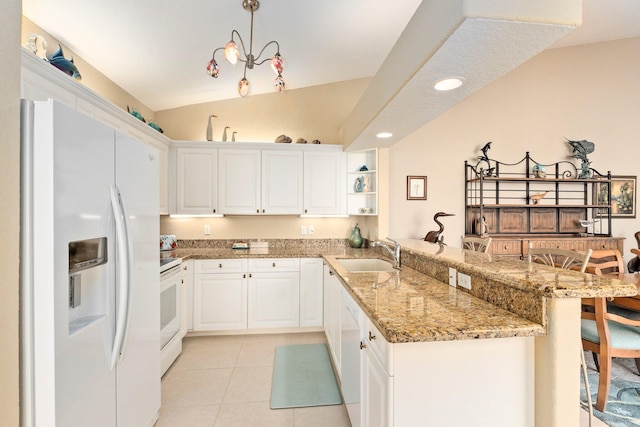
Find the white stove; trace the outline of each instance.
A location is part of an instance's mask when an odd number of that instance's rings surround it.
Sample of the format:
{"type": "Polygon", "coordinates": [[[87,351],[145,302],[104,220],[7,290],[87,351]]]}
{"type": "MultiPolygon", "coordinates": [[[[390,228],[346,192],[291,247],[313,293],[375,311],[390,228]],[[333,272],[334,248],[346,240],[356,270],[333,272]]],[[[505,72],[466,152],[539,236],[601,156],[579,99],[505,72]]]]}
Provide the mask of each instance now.
{"type": "Polygon", "coordinates": [[[165,373],[181,352],[182,348],[182,294],[183,272],[181,265],[182,260],[179,258],[160,258],[160,325],[161,345],[160,349],[161,357],[161,376],[165,373]]]}
{"type": "Polygon", "coordinates": [[[160,258],[160,272],[161,274],[166,271],[176,266],[180,265],[182,260],[179,258],[160,258]]]}

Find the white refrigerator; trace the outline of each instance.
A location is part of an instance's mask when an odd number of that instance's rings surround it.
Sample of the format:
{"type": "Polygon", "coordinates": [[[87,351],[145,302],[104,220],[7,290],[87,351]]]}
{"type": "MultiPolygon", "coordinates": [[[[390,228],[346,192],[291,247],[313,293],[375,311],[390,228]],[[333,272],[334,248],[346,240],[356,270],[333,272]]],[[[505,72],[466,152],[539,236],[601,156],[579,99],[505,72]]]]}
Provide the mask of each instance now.
{"type": "Polygon", "coordinates": [[[21,361],[22,425],[40,427],[146,427],[155,424],[160,406],[160,349],[158,155],[155,148],[122,134],[95,120],[54,101],[30,101],[22,100],[22,131],[21,318],[21,361]]]}

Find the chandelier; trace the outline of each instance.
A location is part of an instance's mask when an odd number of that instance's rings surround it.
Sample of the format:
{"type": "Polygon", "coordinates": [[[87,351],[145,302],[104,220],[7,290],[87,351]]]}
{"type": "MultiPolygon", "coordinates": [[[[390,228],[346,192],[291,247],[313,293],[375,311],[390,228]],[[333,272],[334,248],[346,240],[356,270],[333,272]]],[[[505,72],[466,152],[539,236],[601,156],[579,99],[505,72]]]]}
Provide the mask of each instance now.
{"type": "Polygon", "coordinates": [[[246,96],[249,91],[249,82],[246,77],[247,69],[252,69],[256,65],[260,65],[269,60],[273,70],[277,76],[274,81],[274,85],[280,93],[285,90],[285,83],[281,73],[283,70],[283,59],[279,51],[279,45],[277,41],[273,40],[267,43],[262,49],[256,57],[253,53],[253,24],[254,12],[258,10],[260,5],[259,0],[243,0],[242,5],[244,9],[251,13],[251,29],[249,43],[249,52],[247,53],[244,43],[239,33],[234,29],[231,34],[231,40],[223,47],[219,47],[213,51],[212,58],[207,65],[207,71],[211,77],[217,78],[219,74],[219,66],[215,59],[215,54],[220,50],[224,50],[224,55],[228,62],[235,64],[239,61],[244,62],[244,70],[243,77],[238,84],[238,91],[241,96],[246,96]],[[273,57],[260,60],[263,53],[273,43],[276,47],[276,52],[273,57]],[[234,38],[236,36],[242,49],[242,55],[234,38]]]}

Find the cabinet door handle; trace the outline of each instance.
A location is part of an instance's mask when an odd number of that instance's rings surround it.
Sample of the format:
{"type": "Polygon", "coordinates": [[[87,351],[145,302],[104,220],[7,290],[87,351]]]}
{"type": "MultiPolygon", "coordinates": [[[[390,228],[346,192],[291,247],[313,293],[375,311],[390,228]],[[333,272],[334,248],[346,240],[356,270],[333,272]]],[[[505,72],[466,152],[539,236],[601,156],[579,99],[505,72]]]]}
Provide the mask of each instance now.
{"type": "Polygon", "coordinates": [[[223,267],[221,263],[219,264],[219,268],[222,268],[223,267]]]}
{"type": "Polygon", "coordinates": [[[361,341],[360,342],[360,348],[361,350],[367,348],[367,345],[361,341]]]}
{"type": "Polygon", "coordinates": [[[259,215],[260,211],[259,208],[258,210],[257,208],[256,213],[258,213],[259,215]]]}
{"type": "Polygon", "coordinates": [[[305,214],[308,213],[307,209],[305,209],[304,212],[305,214]]]}
{"type": "Polygon", "coordinates": [[[213,209],[213,213],[216,213],[216,209],[213,209]]]}
{"type": "Polygon", "coordinates": [[[276,267],[276,263],[274,261],[272,264],[272,267],[276,267]]]}
{"type": "Polygon", "coordinates": [[[252,278],[252,274],[250,272],[249,277],[250,278],[252,278]]]}
{"type": "Polygon", "coordinates": [[[247,277],[246,274],[243,274],[243,278],[246,278],[247,277]]]}
{"type": "Polygon", "coordinates": [[[265,213],[265,209],[264,210],[263,208],[262,213],[265,213]]]}
{"type": "Polygon", "coordinates": [[[368,333],[368,337],[369,341],[375,340],[376,339],[376,335],[373,335],[370,330],[368,333]]]}
{"type": "Polygon", "coordinates": [[[329,275],[333,276],[334,275],[333,271],[329,270],[329,275]]]}

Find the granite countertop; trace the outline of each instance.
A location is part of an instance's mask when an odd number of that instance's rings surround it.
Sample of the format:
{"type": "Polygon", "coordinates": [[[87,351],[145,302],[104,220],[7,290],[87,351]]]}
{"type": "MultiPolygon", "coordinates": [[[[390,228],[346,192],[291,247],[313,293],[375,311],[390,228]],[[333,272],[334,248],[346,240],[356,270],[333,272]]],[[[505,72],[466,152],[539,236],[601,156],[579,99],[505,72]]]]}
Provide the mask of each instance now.
{"type": "MultiPolygon", "coordinates": [[[[360,272],[350,273],[339,263],[339,259],[347,256],[324,255],[324,258],[366,314],[390,343],[440,341],[544,335],[546,331],[542,325],[516,315],[478,298],[461,289],[457,289],[406,266],[402,266],[399,271],[389,272],[360,272]]],[[[376,257],[375,253],[369,253],[368,257],[376,257]]]]}
{"type": "Polygon", "coordinates": [[[325,242],[316,242],[312,245],[291,245],[281,241],[265,249],[234,250],[227,247],[190,247],[177,249],[162,255],[187,259],[208,259],[272,257],[323,257],[342,283],[389,342],[396,343],[534,336],[545,334],[545,306],[547,298],[575,298],[636,295],[637,289],[635,285],[615,279],[568,271],[498,256],[466,251],[459,248],[435,245],[419,240],[401,240],[403,264],[399,271],[383,272],[350,273],[339,262],[339,258],[387,258],[380,249],[354,249],[325,242]],[[472,292],[446,284],[450,266],[472,277],[472,292]]]}
{"type": "Polygon", "coordinates": [[[576,271],[561,269],[535,263],[530,263],[508,257],[474,252],[447,246],[443,247],[420,240],[408,239],[399,241],[405,254],[411,254],[419,257],[423,260],[445,263],[449,266],[461,270],[470,275],[482,276],[485,280],[492,280],[506,287],[540,295],[547,298],[581,298],[634,296],[637,292],[637,287],[633,284],[611,277],[580,273],[576,271]]]}

